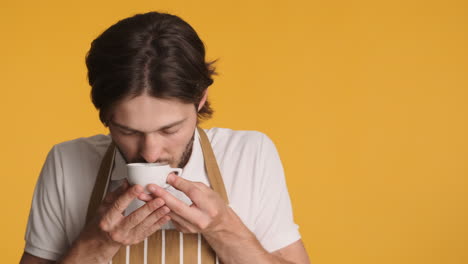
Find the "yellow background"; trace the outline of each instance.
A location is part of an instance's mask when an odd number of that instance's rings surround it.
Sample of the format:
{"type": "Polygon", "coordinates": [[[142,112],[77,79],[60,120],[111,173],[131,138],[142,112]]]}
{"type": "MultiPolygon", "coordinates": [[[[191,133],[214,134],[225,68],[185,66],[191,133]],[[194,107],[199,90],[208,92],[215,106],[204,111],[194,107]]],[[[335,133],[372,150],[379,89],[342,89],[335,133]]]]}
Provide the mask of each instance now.
{"type": "Polygon", "coordinates": [[[219,58],[217,78],[209,93],[217,115],[203,127],[215,126],[263,131],[274,140],[283,160],[296,220],[313,263],[426,263],[468,263],[467,127],[468,100],[468,5],[466,1],[362,1],[330,0],[250,1],[246,0],[226,1],[205,0],[193,1],[2,1],[0,15],[1,118],[2,204],[0,243],[4,263],[17,263],[24,245],[23,238],[34,185],[46,155],[53,144],[78,137],[105,132],[90,101],[84,59],[90,43],[99,33],[119,19],[141,12],[153,10],[167,11],[179,15],[193,25],[206,44],[209,59],[219,58]]]}

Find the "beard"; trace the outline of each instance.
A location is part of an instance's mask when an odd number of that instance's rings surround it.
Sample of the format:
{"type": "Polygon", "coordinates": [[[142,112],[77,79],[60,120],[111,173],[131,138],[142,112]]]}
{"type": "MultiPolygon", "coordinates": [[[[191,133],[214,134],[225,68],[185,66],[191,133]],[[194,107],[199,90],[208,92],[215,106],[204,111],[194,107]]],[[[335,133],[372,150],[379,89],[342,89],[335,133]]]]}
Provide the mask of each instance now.
{"type": "Polygon", "coordinates": [[[184,151],[181,156],[177,165],[177,168],[184,168],[190,159],[192,153],[193,147],[194,138],[195,134],[194,134],[186,146],[185,150],[184,151]]]}

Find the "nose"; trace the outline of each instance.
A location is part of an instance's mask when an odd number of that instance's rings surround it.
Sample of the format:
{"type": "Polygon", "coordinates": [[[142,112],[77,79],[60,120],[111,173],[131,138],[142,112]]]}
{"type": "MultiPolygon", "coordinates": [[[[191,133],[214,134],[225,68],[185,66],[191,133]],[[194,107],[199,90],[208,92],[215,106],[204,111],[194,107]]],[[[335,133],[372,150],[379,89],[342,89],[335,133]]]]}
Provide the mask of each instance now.
{"type": "Polygon", "coordinates": [[[141,143],[140,150],[140,155],[145,161],[149,163],[153,163],[157,161],[161,156],[162,150],[162,143],[161,139],[158,139],[156,134],[145,134],[141,143]]]}

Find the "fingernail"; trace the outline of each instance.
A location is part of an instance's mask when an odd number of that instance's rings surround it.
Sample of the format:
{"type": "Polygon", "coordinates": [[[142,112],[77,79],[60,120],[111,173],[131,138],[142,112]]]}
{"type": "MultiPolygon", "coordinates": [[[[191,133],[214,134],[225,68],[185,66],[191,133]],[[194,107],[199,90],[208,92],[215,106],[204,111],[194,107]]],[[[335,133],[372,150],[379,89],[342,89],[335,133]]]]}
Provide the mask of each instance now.
{"type": "Polygon", "coordinates": [[[134,190],[136,194],[140,194],[143,190],[143,189],[144,188],[139,185],[135,185],[134,190]]]}
{"type": "Polygon", "coordinates": [[[142,198],[139,200],[150,200],[151,198],[151,196],[145,193],[142,193],[138,196],[141,196],[138,198],[142,198]]]}
{"type": "Polygon", "coordinates": [[[152,191],[156,191],[156,187],[153,185],[151,184],[147,186],[148,190],[152,191]]]}

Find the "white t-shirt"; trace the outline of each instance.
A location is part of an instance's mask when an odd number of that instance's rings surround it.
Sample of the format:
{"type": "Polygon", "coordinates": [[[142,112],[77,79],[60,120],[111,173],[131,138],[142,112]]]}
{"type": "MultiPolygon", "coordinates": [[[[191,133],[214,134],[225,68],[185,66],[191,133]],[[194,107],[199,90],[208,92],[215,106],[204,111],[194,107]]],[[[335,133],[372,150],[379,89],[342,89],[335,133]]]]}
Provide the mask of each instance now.
{"type": "MultiPolygon", "coordinates": [[[[281,162],[273,142],[263,133],[251,131],[237,131],[219,128],[213,128],[206,131],[221,171],[231,207],[254,234],[266,250],[270,252],[280,249],[300,239],[298,227],[293,220],[292,209],[281,162]]],[[[25,251],[31,254],[45,259],[56,260],[65,253],[80,233],[84,226],[89,201],[100,163],[111,140],[110,135],[97,135],[87,138],[80,138],[55,145],[48,155],[35,188],[32,204],[25,237],[26,242],[25,251]]],[[[198,134],[196,130],[192,154],[181,176],[186,179],[209,184],[204,165],[204,161],[198,134]]],[[[115,188],[126,176],[126,164],[118,150],[112,176],[111,189],[115,188]]],[[[180,199],[188,202],[186,196],[172,188],[171,192],[180,199]]]]}

